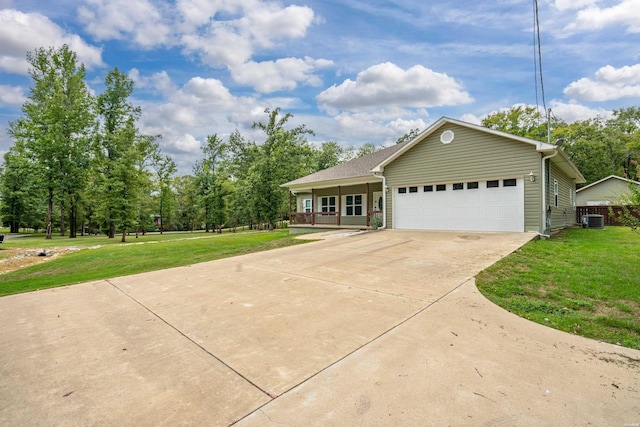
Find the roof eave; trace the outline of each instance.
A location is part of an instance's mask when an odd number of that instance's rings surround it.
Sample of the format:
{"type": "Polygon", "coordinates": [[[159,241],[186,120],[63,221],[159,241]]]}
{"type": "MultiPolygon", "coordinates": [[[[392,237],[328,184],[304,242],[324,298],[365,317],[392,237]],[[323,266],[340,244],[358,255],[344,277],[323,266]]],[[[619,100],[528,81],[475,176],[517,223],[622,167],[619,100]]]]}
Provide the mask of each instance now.
{"type": "Polygon", "coordinates": [[[443,116],[406,144],[406,146],[396,152],[372,169],[372,172],[377,173],[383,172],[385,166],[392,162],[425,138],[433,133],[445,124],[449,123],[486,133],[536,146],[537,151],[542,152],[552,151],[556,147],[550,144],[535,140],[510,134],[500,131],[487,128],[482,126],[469,123],[443,116]]]}
{"type": "Polygon", "coordinates": [[[380,178],[372,174],[363,176],[330,180],[311,182],[313,183],[303,183],[290,185],[284,184],[279,187],[288,188],[293,192],[298,192],[306,190],[330,188],[334,187],[364,184],[372,182],[377,182],[380,178]]]}

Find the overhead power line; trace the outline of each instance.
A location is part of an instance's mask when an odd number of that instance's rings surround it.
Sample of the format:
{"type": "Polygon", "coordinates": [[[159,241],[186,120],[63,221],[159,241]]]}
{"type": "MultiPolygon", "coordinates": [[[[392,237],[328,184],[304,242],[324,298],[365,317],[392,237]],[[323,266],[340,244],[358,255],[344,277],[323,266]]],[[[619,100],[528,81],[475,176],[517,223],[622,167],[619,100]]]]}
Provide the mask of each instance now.
{"type": "Polygon", "coordinates": [[[540,28],[539,19],[539,13],[538,2],[537,0],[533,0],[533,18],[534,16],[533,29],[534,65],[535,86],[536,96],[536,106],[539,111],[538,90],[538,77],[540,82],[540,91],[543,107],[546,115],[547,110],[546,103],[543,75],[540,28]]]}

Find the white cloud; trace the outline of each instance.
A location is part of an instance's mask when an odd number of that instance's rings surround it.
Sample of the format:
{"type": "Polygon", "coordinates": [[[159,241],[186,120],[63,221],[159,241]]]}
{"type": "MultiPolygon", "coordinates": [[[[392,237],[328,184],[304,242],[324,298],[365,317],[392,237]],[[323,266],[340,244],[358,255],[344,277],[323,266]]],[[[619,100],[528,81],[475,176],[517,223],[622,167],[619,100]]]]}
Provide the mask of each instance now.
{"type": "Polygon", "coordinates": [[[171,28],[163,13],[170,14],[162,10],[167,7],[163,2],[155,0],[155,4],[148,0],[84,0],[89,5],[78,7],[78,18],[85,26],[86,31],[93,35],[98,40],[127,40],[132,39],[139,47],[148,48],[168,44],[171,34],[171,28]]]}
{"type": "Polygon", "coordinates": [[[7,85],[0,85],[0,103],[13,106],[19,106],[25,103],[27,99],[25,95],[22,87],[11,86],[7,85]]]}
{"type": "Polygon", "coordinates": [[[240,24],[239,27],[241,33],[248,34],[258,42],[261,46],[269,46],[273,39],[288,39],[304,37],[309,26],[313,23],[314,17],[314,12],[310,7],[293,5],[282,8],[280,4],[271,2],[253,2],[256,4],[244,8],[246,16],[239,20],[240,24]]]}
{"type": "Polygon", "coordinates": [[[250,60],[257,49],[272,48],[276,41],[304,37],[307,30],[314,21],[313,9],[294,5],[283,8],[277,3],[250,0],[239,4],[220,1],[205,5],[198,1],[191,0],[177,5],[183,14],[183,19],[187,22],[197,23],[199,28],[185,31],[181,38],[181,42],[186,52],[198,54],[206,64],[214,66],[224,65],[232,68],[250,60]],[[229,19],[216,19],[215,13],[219,10],[232,15],[229,19]],[[203,19],[193,15],[196,10],[204,15],[214,19],[203,19]]]}
{"type": "Polygon", "coordinates": [[[398,135],[398,138],[411,131],[417,128],[420,131],[424,130],[428,125],[421,118],[408,120],[399,118],[388,123],[386,127],[395,134],[398,135]]]}
{"type": "Polygon", "coordinates": [[[294,89],[300,84],[316,86],[321,85],[321,79],[314,73],[317,69],[333,64],[328,60],[307,58],[285,58],[261,62],[253,61],[255,52],[278,48],[278,42],[305,37],[309,28],[317,19],[312,9],[306,6],[291,5],[284,6],[277,2],[258,0],[180,0],[174,3],[166,0],[84,0],[87,4],[78,8],[78,15],[86,30],[98,40],[130,40],[136,45],[143,48],[151,48],[162,46],[182,48],[183,54],[197,56],[206,66],[227,68],[236,82],[252,86],[262,93],[294,89]]]}
{"type": "Polygon", "coordinates": [[[331,111],[348,110],[353,111],[385,107],[421,108],[469,103],[473,100],[459,82],[445,74],[439,73],[419,65],[404,70],[394,64],[388,62],[373,66],[359,73],[355,81],[348,79],[339,85],[335,85],[319,94],[317,98],[321,108],[331,111]]]}
{"type": "Polygon", "coordinates": [[[333,61],[305,57],[304,59],[296,58],[282,58],[275,61],[254,62],[250,61],[231,69],[231,75],[237,83],[251,85],[259,92],[264,93],[269,93],[282,90],[292,90],[296,88],[299,82],[312,86],[320,86],[323,82],[318,76],[314,74],[315,70],[333,65],[333,61]]]}
{"type": "Polygon", "coordinates": [[[149,77],[145,77],[141,76],[139,70],[134,68],[129,71],[128,76],[134,82],[136,89],[151,89],[166,94],[170,94],[176,90],[176,87],[165,70],[155,73],[149,77]]]}
{"type": "Polygon", "coordinates": [[[581,9],[585,7],[595,5],[597,0],[556,0],[553,4],[556,9],[560,11],[563,11],[577,9],[581,9]]]}
{"type": "Polygon", "coordinates": [[[173,146],[177,149],[184,152],[191,153],[198,153],[200,150],[201,144],[195,137],[190,134],[185,134],[174,141],[173,146]]]}
{"type": "Polygon", "coordinates": [[[65,44],[77,54],[78,61],[82,63],[89,69],[104,66],[101,49],[89,45],[77,35],[68,33],[51,21],[47,17],[37,13],[25,13],[11,9],[0,10],[0,71],[18,74],[28,74],[29,65],[26,59],[26,52],[33,52],[36,48],[45,47],[53,47],[58,48],[65,44]]]}
{"type": "Polygon", "coordinates": [[[182,18],[182,29],[186,31],[191,28],[199,27],[209,22],[212,16],[213,17],[218,13],[236,14],[241,8],[241,2],[233,0],[178,0],[175,7],[182,18]]]}
{"type": "Polygon", "coordinates": [[[254,98],[233,96],[220,80],[210,78],[194,77],[182,86],[176,86],[165,71],[150,76],[146,76],[135,70],[135,81],[149,85],[156,81],[161,81],[163,85],[174,89],[162,92],[163,100],[151,102],[141,101],[142,113],[139,124],[142,133],[152,135],[163,135],[159,142],[163,151],[172,156],[178,165],[181,173],[190,173],[190,168],[199,157],[200,142],[207,136],[215,133],[224,138],[237,129],[246,136],[251,134],[251,126],[254,121],[264,120],[264,105],[260,105],[254,98]]]}
{"type": "Polygon", "coordinates": [[[565,103],[553,100],[551,103],[552,110],[555,116],[568,123],[572,123],[576,121],[581,121],[597,117],[601,117],[606,119],[612,117],[612,112],[601,108],[592,108],[576,103],[565,103]]]}
{"type": "Polygon", "coordinates": [[[460,118],[460,120],[470,123],[478,125],[480,125],[482,121],[482,119],[475,115],[470,113],[466,113],[468,114],[463,114],[460,118]]]}
{"type": "Polygon", "coordinates": [[[640,97],[640,63],[632,66],[626,66],[619,68],[615,68],[609,65],[601,68],[595,73],[595,79],[582,78],[568,85],[563,91],[565,95],[577,100],[597,102],[613,100],[629,97],[640,97]]]}
{"type": "Polygon", "coordinates": [[[628,33],[640,33],[640,0],[620,0],[618,3],[610,7],[605,7],[591,6],[579,11],[574,22],[566,26],[566,30],[570,32],[589,30],[588,31],[598,30],[612,26],[620,26],[625,27],[628,33]]]}

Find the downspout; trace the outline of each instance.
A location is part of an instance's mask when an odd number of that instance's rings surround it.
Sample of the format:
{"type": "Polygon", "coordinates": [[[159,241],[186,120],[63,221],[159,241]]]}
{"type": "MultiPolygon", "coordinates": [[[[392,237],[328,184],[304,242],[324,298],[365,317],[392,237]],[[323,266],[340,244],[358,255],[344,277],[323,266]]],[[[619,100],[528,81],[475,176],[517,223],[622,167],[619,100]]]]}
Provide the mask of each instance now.
{"type": "MultiPolygon", "coordinates": [[[[546,194],[546,190],[547,186],[546,181],[546,160],[547,160],[559,154],[556,148],[553,153],[542,158],[542,168],[541,166],[542,176],[542,224],[541,231],[537,234],[542,237],[548,238],[551,236],[544,233],[546,229],[547,217],[547,209],[546,203],[547,199],[546,194]]],[[[549,227],[549,233],[551,228],[549,227]]]]}
{"type": "MultiPolygon", "coordinates": [[[[546,160],[547,160],[553,157],[559,152],[555,148],[553,153],[542,158],[541,172],[542,178],[542,190],[541,194],[542,198],[541,202],[542,208],[542,222],[541,231],[537,234],[542,237],[549,238],[550,234],[544,234],[546,230],[547,216],[546,204],[547,200],[546,191],[547,187],[546,180],[546,160]]],[[[547,125],[547,143],[551,146],[551,108],[544,112],[546,113],[547,125]]],[[[541,142],[538,147],[541,149],[543,144],[541,142]]],[[[549,233],[550,233],[552,227],[549,227],[549,233]]]]}
{"type": "Polygon", "coordinates": [[[387,191],[386,178],[383,174],[379,173],[374,173],[374,176],[382,179],[382,192],[383,194],[382,199],[383,203],[382,204],[382,224],[381,229],[386,229],[386,203],[387,191]]]}

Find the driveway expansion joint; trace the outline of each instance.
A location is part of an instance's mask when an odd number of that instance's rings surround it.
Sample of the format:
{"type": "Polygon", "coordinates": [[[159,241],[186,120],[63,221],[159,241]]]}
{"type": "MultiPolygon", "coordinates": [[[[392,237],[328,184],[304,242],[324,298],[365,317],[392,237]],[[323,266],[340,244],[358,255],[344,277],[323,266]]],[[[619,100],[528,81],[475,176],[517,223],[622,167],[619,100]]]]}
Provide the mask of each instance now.
{"type": "Polygon", "coordinates": [[[147,311],[148,312],[197,347],[202,351],[223,365],[271,399],[275,399],[274,394],[265,390],[220,358],[195,341],[177,327],[165,319],[157,313],[135,298],[113,283],[108,279],[104,280],[110,285],[147,311]]]}

